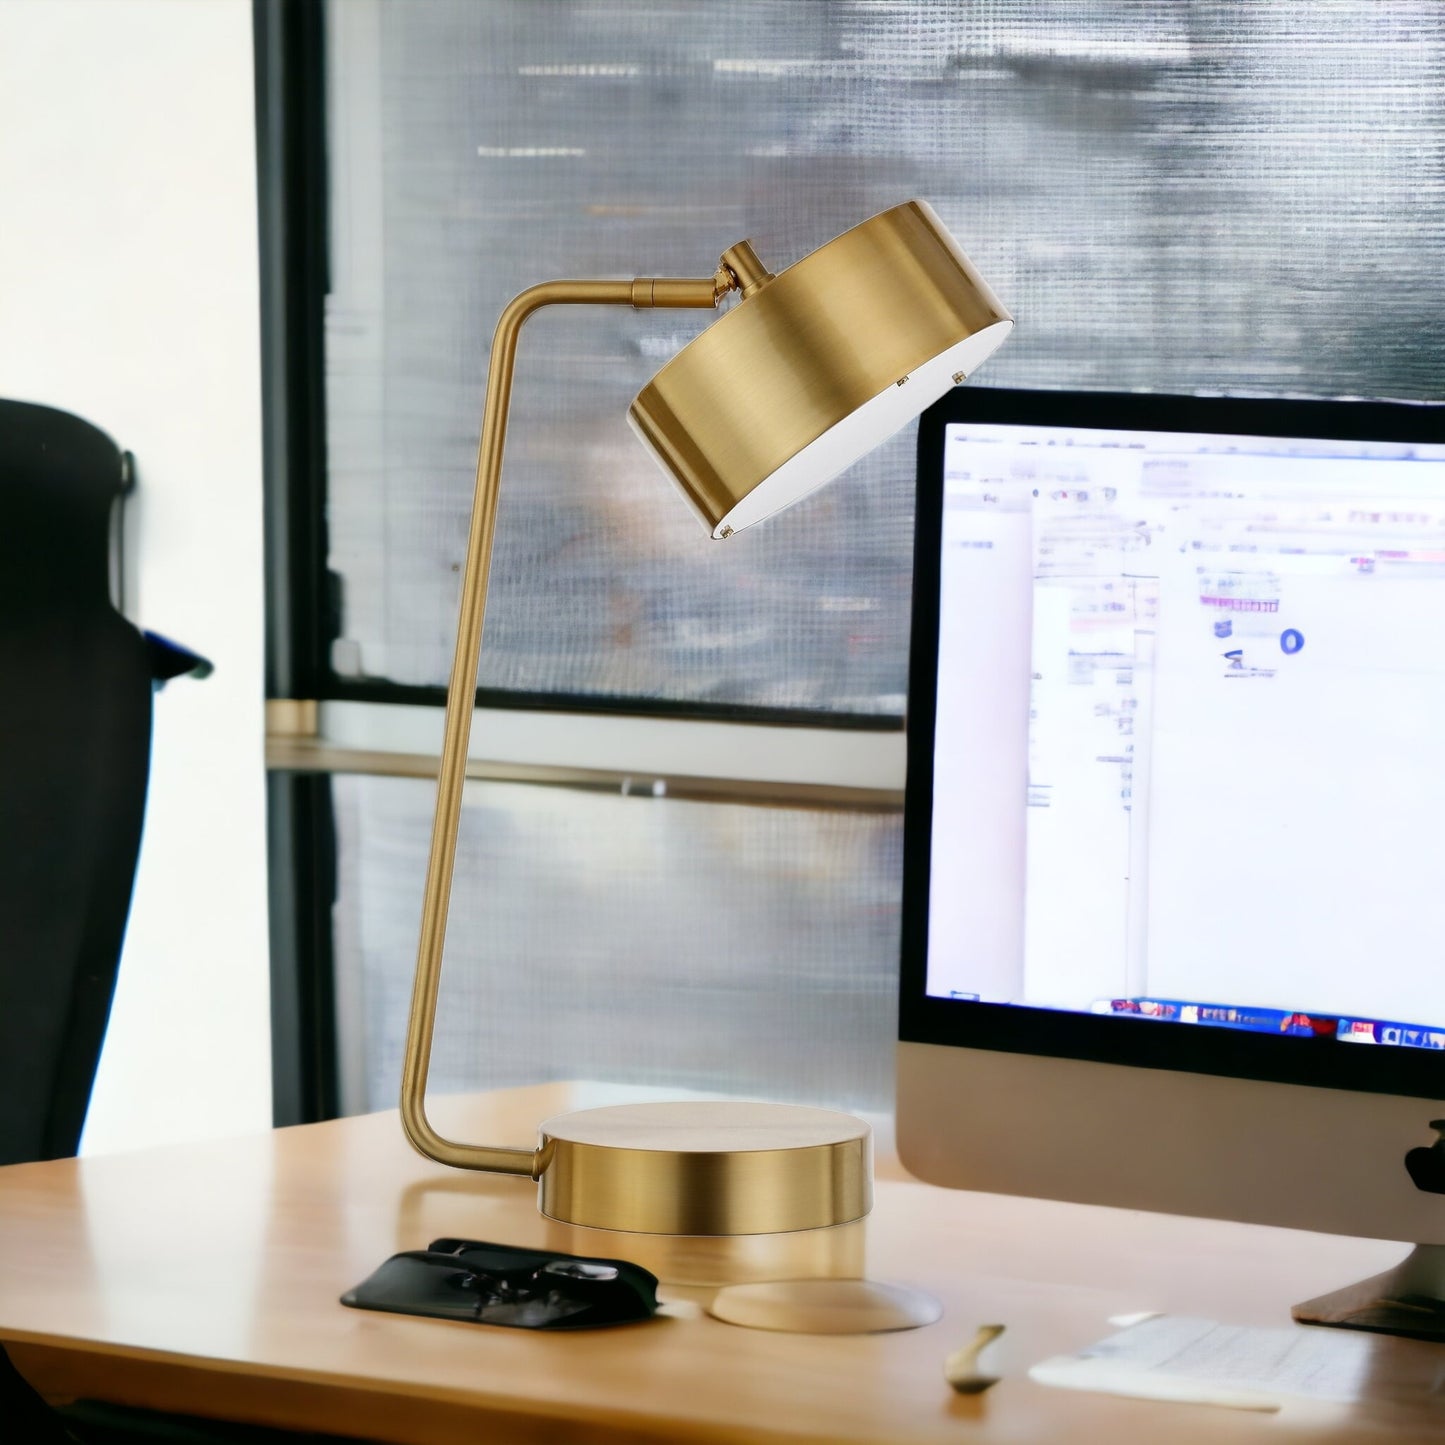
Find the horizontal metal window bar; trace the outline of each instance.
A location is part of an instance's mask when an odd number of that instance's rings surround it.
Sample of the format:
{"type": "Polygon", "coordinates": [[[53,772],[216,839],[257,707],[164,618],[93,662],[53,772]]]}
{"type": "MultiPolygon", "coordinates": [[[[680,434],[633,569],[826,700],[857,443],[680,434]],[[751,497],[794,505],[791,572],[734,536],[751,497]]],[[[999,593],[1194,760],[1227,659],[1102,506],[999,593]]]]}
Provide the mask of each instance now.
{"type": "MultiPolygon", "coordinates": [[[[511,782],[635,796],[755,805],[869,812],[896,812],[902,810],[902,791],[735,779],[624,773],[604,770],[501,763],[475,759],[468,762],[465,775],[470,779],[511,782]]],[[[267,736],[266,762],[269,770],[435,778],[440,756],[370,751],[335,746],[315,740],[281,736],[267,736]]]]}
{"type": "MultiPolygon", "coordinates": [[[[467,777],[645,796],[764,805],[893,812],[902,807],[904,736],[666,719],[482,710],[476,720],[467,777]]],[[[436,776],[440,747],[442,710],[394,705],[283,700],[268,703],[267,767],[279,771],[340,772],[424,778],[436,776]]]]}
{"type": "MultiPolygon", "coordinates": [[[[541,692],[478,686],[476,704],[478,710],[512,710],[675,719],[836,731],[901,732],[905,722],[898,712],[863,712],[609,693],[541,692]]],[[[357,678],[332,675],[321,688],[327,698],[334,701],[445,707],[447,689],[444,685],[402,684],[371,677],[357,678]]]]}

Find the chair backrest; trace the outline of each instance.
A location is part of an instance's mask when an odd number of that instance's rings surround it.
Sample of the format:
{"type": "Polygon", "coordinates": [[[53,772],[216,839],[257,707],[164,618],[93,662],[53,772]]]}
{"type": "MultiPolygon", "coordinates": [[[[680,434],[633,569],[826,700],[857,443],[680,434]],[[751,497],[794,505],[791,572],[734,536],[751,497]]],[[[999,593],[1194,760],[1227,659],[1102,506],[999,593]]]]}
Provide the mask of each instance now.
{"type": "Polygon", "coordinates": [[[152,673],[145,640],[110,603],[111,514],[125,487],[123,454],[103,432],[77,417],[46,407],[0,400],[0,1164],[76,1153],[110,1009],[141,838],[151,735],[152,673]]]}

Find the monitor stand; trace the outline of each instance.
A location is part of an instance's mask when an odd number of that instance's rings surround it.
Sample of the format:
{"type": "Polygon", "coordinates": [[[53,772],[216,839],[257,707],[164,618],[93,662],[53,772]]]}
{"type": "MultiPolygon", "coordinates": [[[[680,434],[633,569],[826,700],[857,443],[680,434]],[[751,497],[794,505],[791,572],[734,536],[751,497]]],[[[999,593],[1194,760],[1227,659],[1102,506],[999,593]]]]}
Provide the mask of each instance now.
{"type": "Polygon", "coordinates": [[[1445,1340],[1445,1245],[1417,1245],[1402,1263],[1391,1270],[1294,1306],[1291,1313],[1296,1322],[1365,1330],[1433,1341],[1445,1340]]]}

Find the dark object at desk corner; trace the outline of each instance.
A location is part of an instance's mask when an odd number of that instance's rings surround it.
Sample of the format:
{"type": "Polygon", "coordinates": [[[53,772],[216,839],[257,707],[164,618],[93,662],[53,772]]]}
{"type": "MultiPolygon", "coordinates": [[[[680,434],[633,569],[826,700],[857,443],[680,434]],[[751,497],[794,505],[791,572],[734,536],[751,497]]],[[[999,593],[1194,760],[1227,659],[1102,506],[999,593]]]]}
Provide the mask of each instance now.
{"type": "Polygon", "coordinates": [[[656,1276],[628,1261],[588,1257],[446,1237],[432,1242],[428,1249],[395,1254],[361,1284],[340,1298],[349,1307],[467,1322],[540,1330],[578,1330],[632,1323],[653,1317],[658,1309],[656,1276]]]}

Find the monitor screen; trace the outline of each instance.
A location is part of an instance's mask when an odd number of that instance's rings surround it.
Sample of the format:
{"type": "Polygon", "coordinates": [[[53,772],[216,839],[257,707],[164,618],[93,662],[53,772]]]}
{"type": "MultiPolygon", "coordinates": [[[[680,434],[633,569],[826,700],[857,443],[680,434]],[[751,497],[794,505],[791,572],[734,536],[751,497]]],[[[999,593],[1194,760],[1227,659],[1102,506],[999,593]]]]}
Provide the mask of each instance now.
{"type": "Polygon", "coordinates": [[[921,438],[905,868],[904,1037],[1432,1096],[1445,1092],[1445,435],[1440,409],[1416,406],[982,391],[956,392],[925,417],[921,438]]]}

